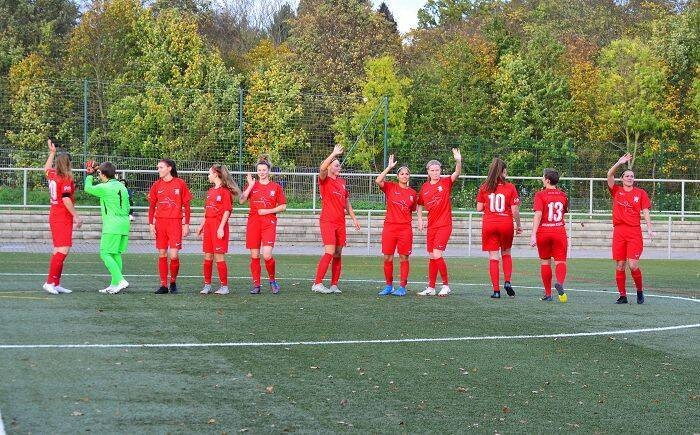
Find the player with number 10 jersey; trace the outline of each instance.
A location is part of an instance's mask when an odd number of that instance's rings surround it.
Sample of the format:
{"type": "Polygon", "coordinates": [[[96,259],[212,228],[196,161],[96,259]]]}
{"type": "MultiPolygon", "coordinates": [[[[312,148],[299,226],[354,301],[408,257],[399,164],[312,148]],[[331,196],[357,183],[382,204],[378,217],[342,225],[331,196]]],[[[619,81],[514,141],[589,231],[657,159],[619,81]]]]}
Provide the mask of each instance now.
{"type": "Polygon", "coordinates": [[[513,243],[514,229],[519,235],[522,231],[519,213],[520,198],[514,185],[506,180],[507,172],[505,162],[499,158],[494,158],[490,166],[488,175],[486,180],[480,188],[476,198],[477,210],[484,213],[482,223],[482,250],[489,252],[489,271],[493,289],[492,298],[500,298],[499,273],[499,254],[503,264],[504,282],[504,288],[509,296],[516,296],[511,284],[512,268],[512,259],[510,251],[513,243]],[[513,222],[515,218],[516,224],[515,229],[513,222]]]}

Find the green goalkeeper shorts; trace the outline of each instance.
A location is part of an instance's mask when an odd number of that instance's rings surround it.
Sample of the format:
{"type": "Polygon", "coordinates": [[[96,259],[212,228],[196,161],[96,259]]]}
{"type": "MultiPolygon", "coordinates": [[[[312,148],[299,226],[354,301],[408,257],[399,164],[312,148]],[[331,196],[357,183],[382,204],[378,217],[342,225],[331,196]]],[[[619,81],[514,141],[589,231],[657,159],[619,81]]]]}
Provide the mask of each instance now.
{"type": "Polygon", "coordinates": [[[119,254],[123,253],[127,250],[128,244],[128,235],[112,234],[102,234],[100,242],[100,252],[111,254],[119,254]]]}

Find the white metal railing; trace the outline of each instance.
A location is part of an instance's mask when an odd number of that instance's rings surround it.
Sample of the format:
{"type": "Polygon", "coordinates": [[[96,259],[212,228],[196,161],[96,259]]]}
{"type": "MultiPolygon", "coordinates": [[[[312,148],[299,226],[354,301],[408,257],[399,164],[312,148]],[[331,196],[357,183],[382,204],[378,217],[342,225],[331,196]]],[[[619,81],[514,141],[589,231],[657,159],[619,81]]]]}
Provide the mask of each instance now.
{"type": "MultiPolygon", "coordinates": [[[[700,180],[672,179],[651,179],[637,178],[636,182],[653,183],[680,184],[680,210],[661,210],[652,212],[655,217],[660,217],[668,215],[679,216],[683,220],[688,216],[700,216],[700,212],[686,210],[686,184],[698,185],[700,180]]],[[[0,208],[15,207],[19,206],[40,208],[44,206],[34,206],[27,204],[29,172],[38,172],[43,173],[43,168],[14,168],[0,167],[0,172],[22,172],[22,180],[23,192],[21,204],[0,204],[0,208]]],[[[318,199],[317,180],[318,174],[314,172],[274,172],[275,177],[297,177],[308,178],[308,184],[312,199],[312,205],[311,210],[315,213],[318,209],[318,199]]],[[[606,182],[606,178],[580,177],[562,177],[559,181],[583,181],[588,183],[588,210],[586,214],[591,218],[599,212],[594,205],[594,182],[606,182]]],[[[368,191],[373,188],[373,181],[378,174],[366,173],[345,173],[343,177],[362,178],[367,178],[368,191]]],[[[117,171],[124,179],[129,174],[155,174],[155,170],[140,170],[125,169],[117,171]]],[[[541,180],[540,176],[509,176],[509,180],[541,180]]],[[[461,175],[459,179],[474,180],[485,179],[485,176],[461,175]]],[[[177,171],[181,174],[193,174],[206,175],[208,171],[184,171],[177,171]]],[[[232,175],[244,177],[247,172],[231,171],[232,175]]],[[[427,178],[427,174],[413,174],[412,178],[427,178]]],[[[84,169],[75,169],[76,172],[84,172],[84,169]]]]}

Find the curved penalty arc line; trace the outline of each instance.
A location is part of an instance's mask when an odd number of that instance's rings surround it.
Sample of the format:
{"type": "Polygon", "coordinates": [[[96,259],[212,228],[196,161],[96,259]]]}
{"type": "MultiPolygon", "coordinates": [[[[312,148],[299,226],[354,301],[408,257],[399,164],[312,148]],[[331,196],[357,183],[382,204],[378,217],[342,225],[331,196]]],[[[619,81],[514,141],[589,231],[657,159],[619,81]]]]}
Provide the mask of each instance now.
{"type": "Polygon", "coordinates": [[[21,349],[66,349],[117,348],[177,348],[242,347],[281,347],[304,346],[349,345],[372,344],[391,344],[414,343],[482,341],[499,340],[552,339],[583,337],[625,335],[659,332],[700,328],[700,323],[680,325],[662,327],[588,332],[500,336],[480,336],[421,338],[386,339],[364,340],[342,340],[308,341],[258,342],[179,343],[109,344],[0,344],[0,350],[21,349]]]}

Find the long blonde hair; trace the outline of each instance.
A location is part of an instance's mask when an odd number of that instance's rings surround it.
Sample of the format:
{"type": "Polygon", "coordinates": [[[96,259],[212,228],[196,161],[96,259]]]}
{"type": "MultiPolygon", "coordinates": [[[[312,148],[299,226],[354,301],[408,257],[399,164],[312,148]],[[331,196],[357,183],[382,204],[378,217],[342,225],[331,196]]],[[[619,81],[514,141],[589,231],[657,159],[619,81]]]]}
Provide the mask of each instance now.
{"type": "Polygon", "coordinates": [[[242,193],[238,185],[231,175],[226,166],[221,164],[216,164],[211,167],[216,173],[221,180],[223,186],[227,188],[231,193],[234,199],[238,197],[242,193]]]}

